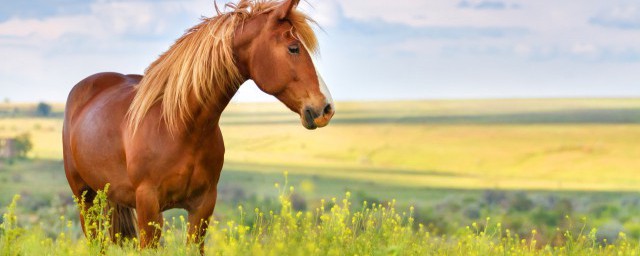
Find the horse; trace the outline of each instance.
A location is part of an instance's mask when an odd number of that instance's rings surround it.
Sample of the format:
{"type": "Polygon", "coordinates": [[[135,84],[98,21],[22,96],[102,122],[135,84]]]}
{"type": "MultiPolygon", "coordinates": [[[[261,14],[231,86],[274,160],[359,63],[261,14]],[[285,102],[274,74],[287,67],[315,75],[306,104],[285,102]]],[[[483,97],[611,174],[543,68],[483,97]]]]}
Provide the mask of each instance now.
{"type": "MultiPolygon", "coordinates": [[[[65,174],[74,196],[82,198],[84,207],[91,207],[97,192],[108,186],[107,199],[112,210],[110,235],[114,241],[117,233],[121,239],[139,237],[140,249],[157,245],[161,236],[162,212],[174,208],[182,208],[188,212],[189,236],[200,243],[200,251],[204,252],[203,239],[216,204],[217,188],[223,165],[225,149],[219,122],[222,113],[241,85],[248,80],[253,80],[260,90],[276,98],[292,111],[299,115],[302,125],[309,130],[327,126],[336,111],[328,89],[314,66],[312,55],[318,52],[318,40],[311,26],[314,22],[309,16],[297,10],[299,0],[240,0],[236,3],[229,3],[223,12],[215,4],[216,16],[206,19],[189,30],[145,70],[144,75],[127,75],[116,73],[100,73],[87,77],[73,87],[67,99],[62,135],[65,174]]],[[[85,227],[85,217],[79,216],[86,237],[90,237],[93,231],[85,227]]]]}

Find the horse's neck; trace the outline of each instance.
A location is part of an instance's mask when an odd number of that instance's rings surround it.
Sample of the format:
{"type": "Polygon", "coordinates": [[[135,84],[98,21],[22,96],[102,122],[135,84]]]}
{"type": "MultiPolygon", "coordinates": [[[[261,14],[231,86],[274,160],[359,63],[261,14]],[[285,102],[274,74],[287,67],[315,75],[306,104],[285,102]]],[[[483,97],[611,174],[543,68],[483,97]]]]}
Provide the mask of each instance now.
{"type": "Polygon", "coordinates": [[[217,94],[220,95],[217,99],[212,100],[211,104],[196,107],[191,113],[194,113],[193,120],[191,125],[187,125],[187,133],[189,133],[195,129],[202,129],[215,128],[219,123],[220,118],[223,112],[230,102],[231,98],[234,96],[238,89],[228,90],[227,94],[217,94]]]}
{"type": "MultiPolygon", "coordinates": [[[[252,41],[260,31],[260,24],[264,23],[264,17],[259,18],[246,21],[243,25],[236,28],[233,41],[233,53],[236,60],[236,65],[243,78],[243,83],[250,79],[249,70],[247,62],[249,58],[250,53],[248,50],[252,41]]],[[[200,106],[199,109],[194,109],[194,120],[193,127],[209,127],[218,124],[222,113],[229,103],[232,98],[236,93],[239,86],[229,86],[228,88],[234,88],[224,93],[215,93],[215,95],[220,95],[218,98],[213,100],[213,104],[209,104],[204,107],[200,106]]],[[[224,86],[218,88],[225,88],[224,86]]]]}

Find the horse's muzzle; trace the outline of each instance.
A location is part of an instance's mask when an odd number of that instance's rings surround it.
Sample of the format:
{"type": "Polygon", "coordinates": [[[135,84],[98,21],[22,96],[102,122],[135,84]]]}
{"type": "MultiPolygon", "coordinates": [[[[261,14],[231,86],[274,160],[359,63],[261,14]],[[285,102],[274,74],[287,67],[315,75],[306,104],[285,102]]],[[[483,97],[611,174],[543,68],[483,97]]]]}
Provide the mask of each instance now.
{"type": "Polygon", "coordinates": [[[328,103],[319,110],[309,106],[305,107],[301,116],[301,121],[304,127],[310,130],[315,130],[313,129],[324,127],[329,124],[331,119],[335,113],[335,109],[332,103],[328,103]]]}

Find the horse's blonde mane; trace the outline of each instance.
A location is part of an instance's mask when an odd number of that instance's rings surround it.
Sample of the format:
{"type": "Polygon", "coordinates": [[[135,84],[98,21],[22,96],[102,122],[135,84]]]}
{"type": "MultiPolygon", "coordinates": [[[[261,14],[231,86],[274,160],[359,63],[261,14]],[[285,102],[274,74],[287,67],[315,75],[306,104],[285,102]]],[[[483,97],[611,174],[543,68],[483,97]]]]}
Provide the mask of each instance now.
{"type": "MultiPolygon", "coordinates": [[[[241,0],[236,4],[227,4],[228,12],[221,12],[216,5],[217,16],[210,18],[204,18],[202,22],[189,30],[172,46],[146,69],[144,77],[136,87],[136,93],[128,112],[128,125],[134,135],[150,109],[156,104],[161,104],[162,117],[168,129],[172,134],[194,118],[193,104],[207,107],[214,100],[235,91],[244,80],[235,63],[232,46],[234,32],[237,26],[242,24],[246,20],[258,15],[274,10],[281,3],[274,0],[241,0]]],[[[297,11],[293,11],[289,17],[295,31],[295,35],[300,39],[310,52],[317,52],[317,39],[309,23],[314,21],[307,16],[297,11]]]]}

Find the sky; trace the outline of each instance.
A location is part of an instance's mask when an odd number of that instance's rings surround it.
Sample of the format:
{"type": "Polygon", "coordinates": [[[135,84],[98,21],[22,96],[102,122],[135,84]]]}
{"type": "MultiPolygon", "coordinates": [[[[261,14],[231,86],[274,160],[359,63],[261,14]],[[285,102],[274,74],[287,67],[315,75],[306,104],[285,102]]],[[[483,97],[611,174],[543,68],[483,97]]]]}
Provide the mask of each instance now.
{"type": "MultiPolygon", "coordinates": [[[[475,98],[606,97],[640,97],[640,0],[574,0],[570,1],[542,0],[308,0],[299,6],[323,27],[317,30],[320,40],[321,53],[315,61],[336,100],[462,99],[475,98]]],[[[63,103],[73,85],[89,75],[100,72],[140,73],[190,27],[198,23],[201,16],[211,17],[214,13],[213,0],[24,0],[18,1],[0,0],[0,98],[18,102],[50,101],[63,103]]],[[[234,101],[270,101],[274,98],[259,91],[255,85],[249,82],[242,86],[234,101]]],[[[218,0],[220,6],[226,1],[218,0]]]]}

